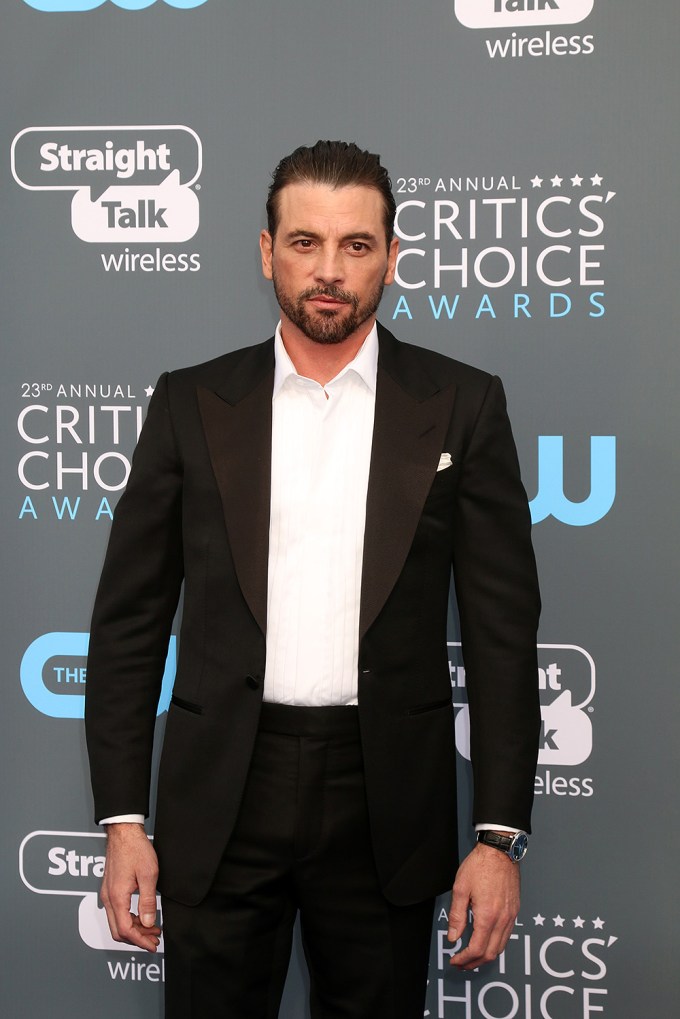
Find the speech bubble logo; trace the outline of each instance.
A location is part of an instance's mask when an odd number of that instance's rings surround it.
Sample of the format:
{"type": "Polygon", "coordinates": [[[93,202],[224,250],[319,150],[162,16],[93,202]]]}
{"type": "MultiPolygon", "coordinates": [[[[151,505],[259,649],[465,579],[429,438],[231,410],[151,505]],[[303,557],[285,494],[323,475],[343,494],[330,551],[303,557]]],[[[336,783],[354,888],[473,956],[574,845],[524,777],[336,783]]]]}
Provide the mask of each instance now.
{"type": "MultiPolygon", "coordinates": [[[[93,10],[105,4],[109,0],[23,0],[27,4],[38,11],[51,13],[60,12],[79,12],[93,10]]],[[[110,0],[114,5],[125,10],[134,11],[145,9],[153,5],[157,0],[110,0]]],[[[168,6],[180,9],[190,9],[199,7],[208,0],[162,0],[168,6]]]]}
{"type": "Polygon", "coordinates": [[[572,24],[585,20],[593,10],[595,0],[529,0],[525,3],[514,0],[455,0],[454,10],[457,18],[466,28],[477,29],[512,28],[530,26],[572,24]]]}
{"type": "MultiPolygon", "coordinates": [[[[83,719],[85,704],[83,685],[86,681],[86,661],[89,643],[89,634],[80,632],[49,632],[35,639],[24,652],[20,668],[20,682],[25,695],[34,708],[49,717],[83,719]]],[[[157,712],[158,716],[169,708],[176,671],[176,637],[171,635],[168,648],[157,712]]]]}
{"type": "MultiPolygon", "coordinates": [[[[577,766],[589,758],[593,747],[592,723],[586,712],[594,697],[596,686],[596,675],[594,659],[586,650],[576,645],[554,644],[538,644],[542,729],[538,763],[544,765],[577,766]]],[[[457,750],[466,760],[470,760],[470,720],[468,702],[460,698],[460,679],[454,691],[455,734],[457,750]]],[[[452,663],[460,661],[461,647],[460,642],[449,642],[449,655],[452,663]]],[[[460,675],[460,666],[456,665],[456,673],[460,675]]]]}
{"type": "Polygon", "coordinates": [[[112,187],[124,185],[144,186],[159,185],[174,171],[179,172],[179,183],[188,188],[196,182],[202,170],[202,144],[197,134],[186,125],[114,125],[110,126],[83,126],[29,127],[18,133],[11,145],[11,168],[14,179],[22,187],[28,190],[76,191],[88,187],[96,198],[112,187]]]}
{"type": "Polygon", "coordinates": [[[97,199],[91,202],[89,189],[81,189],[74,195],[71,208],[71,221],[74,232],[81,240],[91,243],[114,242],[183,242],[194,236],[199,226],[199,204],[197,196],[191,189],[179,184],[179,171],[175,170],[158,186],[110,187],[97,199]]]}
{"type": "Polygon", "coordinates": [[[541,707],[542,727],[541,745],[539,751],[539,765],[557,764],[567,766],[579,765],[586,761],[591,754],[593,745],[592,724],[589,717],[580,708],[573,705],[571,691],[566,690],[550,704],[541,707]]]}

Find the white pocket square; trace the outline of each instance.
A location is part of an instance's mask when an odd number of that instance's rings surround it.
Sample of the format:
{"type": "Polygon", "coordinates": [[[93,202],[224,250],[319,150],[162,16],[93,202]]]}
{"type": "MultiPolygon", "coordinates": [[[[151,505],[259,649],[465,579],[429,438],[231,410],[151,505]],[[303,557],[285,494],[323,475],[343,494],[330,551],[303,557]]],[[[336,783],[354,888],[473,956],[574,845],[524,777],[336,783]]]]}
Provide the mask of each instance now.
{"type": "Polygon", "coordinates": [[[438,472],[452,466],[452,461],[451,454],[446,452],[441,454],[437,468],[437,472],[438,472]]]}

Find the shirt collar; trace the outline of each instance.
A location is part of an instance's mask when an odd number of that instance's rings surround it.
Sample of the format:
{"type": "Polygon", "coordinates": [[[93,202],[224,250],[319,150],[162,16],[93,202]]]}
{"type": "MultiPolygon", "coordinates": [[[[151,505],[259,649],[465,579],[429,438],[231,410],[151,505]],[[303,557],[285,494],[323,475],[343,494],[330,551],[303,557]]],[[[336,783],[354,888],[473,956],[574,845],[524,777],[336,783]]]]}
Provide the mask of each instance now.
{"type": "MultiPolygon", "coordinates": [[[[358,375],[374,395],[376,390],[378,357],[378,342],[377,325],[374,321],[373,326],[353,360],[346,365],[326,386],[331,386],[351,371],[358,375]]],[[[273,397],[277,396],[287,379],[291,377],[304,378],[297,372],[293,363],[284,346],[281,333],[281,322],[279,322],[276,329],[274,341],[275,359],[275,369],[273,393],[273,397]]]]}

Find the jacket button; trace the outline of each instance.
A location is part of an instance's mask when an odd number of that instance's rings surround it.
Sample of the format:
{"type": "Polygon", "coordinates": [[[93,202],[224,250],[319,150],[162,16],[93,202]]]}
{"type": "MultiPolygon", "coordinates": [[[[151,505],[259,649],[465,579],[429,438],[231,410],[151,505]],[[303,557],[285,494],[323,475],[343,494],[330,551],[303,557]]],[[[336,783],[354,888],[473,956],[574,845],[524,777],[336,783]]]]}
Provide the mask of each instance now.
{"type": "Polygon", "coordinates": [[[248,675],[246,678],[246,682],[249,687],[254,690],[258,689],[260,686],[260,679],[252,675],[248,675]]]}

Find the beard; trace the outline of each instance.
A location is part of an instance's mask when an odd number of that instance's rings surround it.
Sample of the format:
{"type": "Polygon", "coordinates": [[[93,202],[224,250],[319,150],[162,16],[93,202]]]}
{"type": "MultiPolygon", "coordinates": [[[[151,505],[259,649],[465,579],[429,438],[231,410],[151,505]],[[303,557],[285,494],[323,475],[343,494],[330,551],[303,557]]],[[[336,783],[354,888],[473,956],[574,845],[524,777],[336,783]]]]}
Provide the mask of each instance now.
{"type": "Polygon", "coordinates": [[[309,339],[320,344],[328,345],[341,343],[346,339],[376,312],[382,296],[384,284],[380,283],[362,305],[356,294],[333,285],[310,287],[294,297],[284,289],[277,275],[274,271],[272,277],[275,295],[280,308],[289,320],[309,339]],[[318,309],[308,310],[305,302],[319,296],[327,297],[345,302],[346,307],[342,309],[318,309]],[[345,309],[349,305],[349,312],[345,309]]]}

